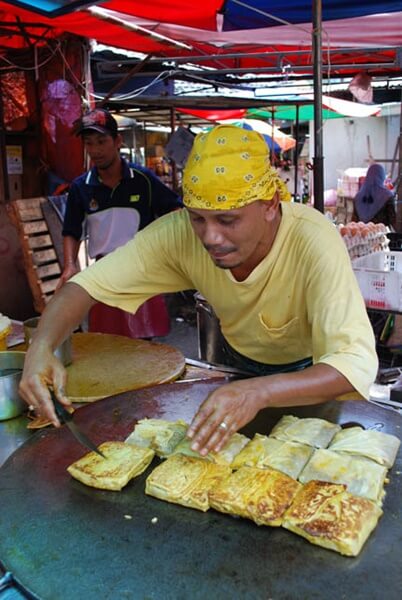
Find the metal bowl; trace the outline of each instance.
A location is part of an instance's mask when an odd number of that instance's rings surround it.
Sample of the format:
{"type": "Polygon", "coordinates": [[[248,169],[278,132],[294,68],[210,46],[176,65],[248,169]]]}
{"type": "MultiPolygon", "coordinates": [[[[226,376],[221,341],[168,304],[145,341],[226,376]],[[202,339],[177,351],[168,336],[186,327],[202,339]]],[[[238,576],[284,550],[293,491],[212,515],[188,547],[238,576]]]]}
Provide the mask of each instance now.
{"type": "Polygon", "coordinates": [[[25,358],[25,352],[0,351],[0,421],[10,419],[20,415],[23,411],[27,409],[26,403],[21,399],[18,393],[18,389],[25,358]]]}

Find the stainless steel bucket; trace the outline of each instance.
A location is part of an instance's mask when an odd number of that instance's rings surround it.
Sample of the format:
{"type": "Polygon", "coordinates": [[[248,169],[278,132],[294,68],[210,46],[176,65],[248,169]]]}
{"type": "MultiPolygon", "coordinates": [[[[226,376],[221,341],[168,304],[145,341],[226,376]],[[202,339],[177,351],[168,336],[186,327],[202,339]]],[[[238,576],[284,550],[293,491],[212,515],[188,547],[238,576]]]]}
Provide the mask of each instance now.
{"type": "MultiPolygon", "coordinates": [[[[55,356],[61,361],[64,366],[66,366],[72,363],[72,350],[71,335],[54,351],[55,356]]],[[[39,317],[34,317],[23,322],[26,343],[29,344],[30,343],[39,322],[39,317]]]]}
{"type": "Polygon", "coordinates": [[[0,421],[10,419],[20,415],[28,407],[19,395],[18,390],[24,364],[25,356],[25,352],[2,351],[0,354],[0,421]]]}
{"type": "Polygon", "coordinates": [[[221,332],[219,320],[209,303],[206,300],[199,292],[194,293],[197,319],[198,341],[198,354],[199,358],[208,362],[221,364],[225,364],[225,358],[223,352],[223,336],[221,332]]]}

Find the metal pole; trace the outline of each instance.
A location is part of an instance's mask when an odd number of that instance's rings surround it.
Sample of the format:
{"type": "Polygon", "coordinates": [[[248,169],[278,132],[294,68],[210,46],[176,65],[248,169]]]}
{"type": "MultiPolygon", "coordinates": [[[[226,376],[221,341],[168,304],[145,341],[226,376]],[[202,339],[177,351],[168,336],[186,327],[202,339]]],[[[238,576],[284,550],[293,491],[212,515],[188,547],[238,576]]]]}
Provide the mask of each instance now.
{"type": "Polygon", "coordinates": [[[6,140],[4,120],[3,101],[1,80],[0,76],[0,167],[2,174],[0,177],[0,184],[2,183],[3,190],[0,189],[0,204],[9,202],[10,197],[10,193],[8,175],[7,161],[6,152],[6,140]]]}
{"type": "Polygon", "coordinates": [[[322,127],[323,123],[322,114],[322,4],[321,0],[313,0],[312,4],[313,18],[313,29],[312,36],[313,58],[314,88],[314,155],[313,159],[314,207],[318,210],[324,213],[324,171],[323,167],[324,163],[323,150],[323,134],[322,127]]]}
{"type": "Polygon", "coordinates": [[[402,94],[401,96],[400,129],[398,141],[399,149],[398,172],[396,180],[397,203],[396,210],[396,232],[402,232],[402,168],[402,94]]]}
{"type": "MultiPolygon", "coordinates": [[[[179,188],[178,181],[177,167],[175,161],[171,159],[172,175],[172,186],[173,190],[177,192],[179,188]]],[[[176,117],[175,108],[171,106],[170,113],[170,123],[171,133],[173,134],[176,128],[176,117]]]]}
{"type": "MultiPolygon", "coordinates": [[[[294,149],[294,201],[297,202],[298,192],[298,159],[299,137],[299,106],[297,103],[296,108],[296,112],[295,133],[296,145],[294,149]]],[[[298,199],[301,201],[301,198],[298,199]]]]}

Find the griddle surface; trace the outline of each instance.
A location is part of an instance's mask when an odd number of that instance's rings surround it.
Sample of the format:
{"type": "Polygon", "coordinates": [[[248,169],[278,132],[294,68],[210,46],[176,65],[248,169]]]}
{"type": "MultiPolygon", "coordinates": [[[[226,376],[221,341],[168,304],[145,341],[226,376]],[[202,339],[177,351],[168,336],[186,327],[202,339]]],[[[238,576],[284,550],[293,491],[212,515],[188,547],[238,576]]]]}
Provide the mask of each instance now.
{"type": "MultiPolygon", "coordinates": [[[[358,558],[348,558],[310,544],[303,539],[281,528],[258,527],[250,521],[235,518],[212,511],[205,513],[160,501],[145,495],[144,484],[150,469],[119,492],[102,491],[87,487],[72,479],[65,468],[85,453],[66,428],[40,430],[12,455],[0,470],[0,558],[7,568],[32,592],[44,600],[109,600],[133,599],[150,600],[238,600],[259,599],[288,600],[375,599],[400,600],[402,561],[401,530],[402,517],[401,452],[393,468],[384,505],[384,514],[358,558]]],[[[139,418],[149,417],[190,420],[199,404],[221,382],[212,382],[167,384],[145,390],[124,393],[78,409],[75,414],[76,423],[97,443],[109,440],[124,440],[139,418]]],[[[341,424],[356,423],[400,436],[402,420],[398,414],[363,402],[332,402],[325,405],[264,411],[243,431],[250,436],[255,432],[268,433],[283,414],[293,414],[301,417],[316,416],[341,424]]]]}

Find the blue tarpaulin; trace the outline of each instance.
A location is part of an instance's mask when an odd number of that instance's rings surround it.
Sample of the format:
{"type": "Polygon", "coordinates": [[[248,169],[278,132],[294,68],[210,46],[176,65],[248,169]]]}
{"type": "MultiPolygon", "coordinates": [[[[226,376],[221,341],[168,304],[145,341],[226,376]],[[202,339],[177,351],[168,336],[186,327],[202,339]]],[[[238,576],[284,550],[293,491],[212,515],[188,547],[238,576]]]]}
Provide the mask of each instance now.
{"type": "MultiPolygon", "coordinates": [[[[312,1],[300,0],[254,0],[229,0],[223,6],[222,13],[224,18],[223,25],[223,30],[249,29],[267,27],[289,23],[294,24],[312,22],[312,1]]],[[[355,2],[344,0],[323,0],[322,5],[323,21],[359,17],[372,14],[377,14],[389,12],[396,12],[402,10],[402,2],[395,0],[380,2],[376,0],[362,0],[355,2]]]]}

